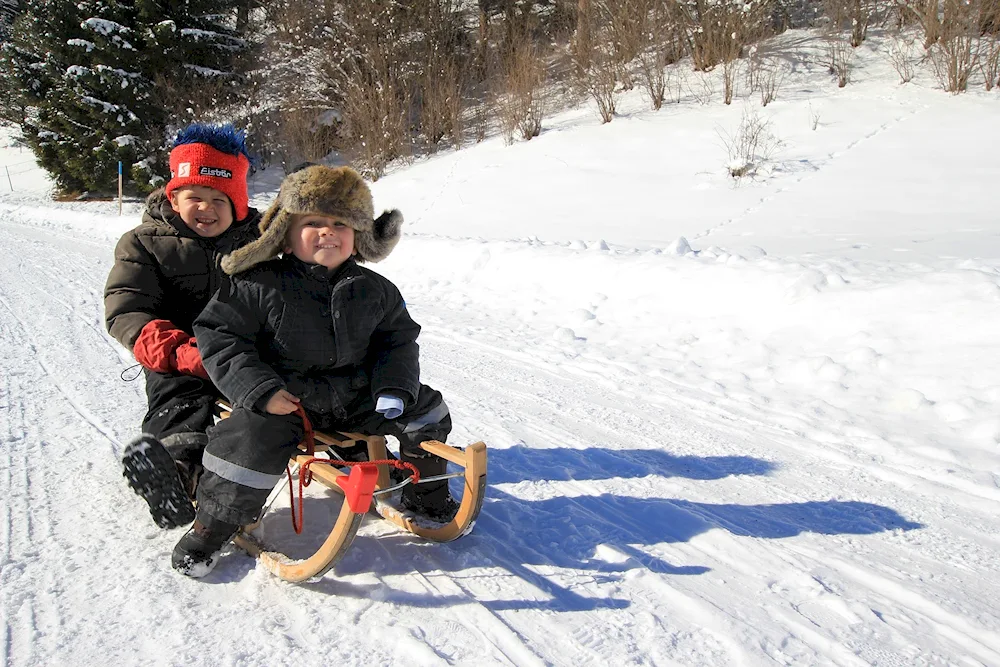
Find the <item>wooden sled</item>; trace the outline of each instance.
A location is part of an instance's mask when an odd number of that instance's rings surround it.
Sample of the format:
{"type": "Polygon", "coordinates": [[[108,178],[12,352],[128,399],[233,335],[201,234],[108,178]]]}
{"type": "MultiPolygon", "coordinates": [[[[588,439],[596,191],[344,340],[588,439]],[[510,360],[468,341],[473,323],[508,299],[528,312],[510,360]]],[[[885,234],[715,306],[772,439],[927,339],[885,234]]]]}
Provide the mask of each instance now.
{"type": "MultiPolygon", "coordinates": [[[[289,582],[301,582],[320,577],[334,567],[350,546],[366,515],[372,506],[381,517],[420,537],[437,542],[449,542],[471,532],[482,506],[485,493],[487,460],[486,445],[478,441],[462,450],[437,441],[428,441],[421,444],[423,449],[463,469],[463,473],[448,476],[463,476],[464,488],[457,513],[448,524],[437,524],[411,517],[379,499],[392,487],[388,464],[353,466],[349,475],[328,464],[309,464],[313,480],[346,496],[338,517],[326,541],[308,558],[295,560],[260,542],[251,532],[260,522],[244,527],[233,539],[234,543],[258,559],[272,573],[289,582]]],[[[367,443],[369,461],[387,460],[386,441],[384,437],[349,433],[329,434],[314,431],[317,452],[328,450],[330,446],[350,447],[362,440],[367,443]]],[[[300,467],[312,459],[301,445],[300,450],[289,462],[300,467]]],[[[221,417],[228,416],[229,406],[220,400],[221,417]]]]}

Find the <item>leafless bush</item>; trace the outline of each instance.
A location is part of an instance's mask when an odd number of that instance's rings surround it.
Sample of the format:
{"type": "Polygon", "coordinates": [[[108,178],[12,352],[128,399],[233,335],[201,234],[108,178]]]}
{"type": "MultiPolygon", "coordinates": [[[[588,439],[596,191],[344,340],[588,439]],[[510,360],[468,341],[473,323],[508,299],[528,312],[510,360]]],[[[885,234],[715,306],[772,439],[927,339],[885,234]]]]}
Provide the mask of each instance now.
{"type": "Polygon", "coordinates": [[[678,4],[686,13],[689,29],[688,38],[695,69],[706,71],[721,63],[729,62],[740,57],[744,47],[760,40],[774,32],[773,14],[775,5],[769,0],[745,3],[710,3],[703,0],[696,0],[690,4],[678,4]]]}
{"type": "Polygon", "coordinates": [[[760,57],[756,46],[752,46],[746,59],[747,67],[746,81],[750,92],[759,92],[762,106],[766,106],[776,98],[777,92],[783,82],[786,72],[779,59],[771,57],[760,57]]]}
{"type": "Polygon", "coordinates": [[[719,63],[730,62],[739,57],[743,43],[740,37],[745,24],[742,12],[734,6],[726,4],[718,4],[705,7],[696,14],[697,18],[693,24],[691,34],[691,53],[695,68],[700,71],[708,71],[719,63]]]}
{"type": "Polygon", "coordinates": [[[472,106],[470,113],[471,121],[474,137],[474,141],[478,143],[483,141],[487,135],[489,128],[490,109],[488,104],[480,102],[472,106]]]}
{"type": "Polygon", "coordinates": [[[603,123],[607,123],[612,120],[616,112],[617,90],[619,69],[616,65],[616,57],[596,45],[591,54],[590,68],[579,73],[579,84],[596,103],[603,123]]]}
{"type": "MultiPolygon", "coordinates": [[[[617,68],[616,79],[623,89],[630,90],[634,87],[630,64],[641,52],[646,42],[650,29],[648,25],[654,4],[662,4],[649,0],[592,0],[596,13],[597,25],[602,27],[602,39],[610,48],[608,53],[617,68]]],[[[593,48],[601,48],[598,44],[593,48]]]]}
{"type": "Polygon", "coordinates": [[[494,92],[494,105],[502,134],[507,144],[511,144],[517,136],[525,140],[530,140],[541,132],[542,108],[539,98],[543,76],[542,65],[540,55],[529,34],[524,30],[511,35],[509,48],[500,60],[500,88],[494,92]]]}
{"type": "Polygon", "coordinates": [[[684,56],[684,36],[682,24],[670,9],[674,3],[658,2],[651,13],[647,44],[638,57],[641,82],[655,110],[660,109],[668,91],[672,86],[672,73],[666,67],[684,56]]]}
{"type": "Polygon", "coordinates": [[[942,28],[938,10],[939,4],[939,0],[916,0],[913,4],[915,14],[918,20],[924,29],[925,34],[924,45],[925,49],[929,49],[932,45],[936,43],[940,37],[942,28]]]}
{"type": "Polygon", "coordinates": [[[946,91],[956,94],[967,90],[969,79],[978,62],[978,38],[969,34],[952,33],[942,35],[930,50],[932,63],[939,80],[946,91]]]}
{"type": "Polygon", "coordinates": [[[903,84],[911,81],[914,75],[913,62],[913,50],[914,44],[912,40],[897,37],[889,47],[888,56],[892,65],[897,72],[903,84]]]}
{"type": "Polygon", "coordinates": [[[592,7],[592,0],[577,0],[577,23],[572,45],[573,57],[574,61],[581,70],[589,69],[590,65],[593,45],[592,32],[594,21],[592,7]]]}
{"type": "Polygon", "coordinates": [[[682,85],[693,98],[701,105],[708,105],[714,97],[716,92],[714,81],[712,76],[707,74],[695,72],[695,73],[682,72],[680,85],[682,85]]]}
{"type": "Polygon", "coordinates": [[[850,45],[856,48],[862,44],[867,35],[868,28],[876,18],[880,8],[877,0],[824,0],[824,6],[825,12],[830,21],[833,31],[850,30],[850,45]]]}
{"type": "Polygon", "coordinates": [[[451,135],[454,146],[461,147],[462,123],[462,68],[450,55],[436,52],[431,54],[430,60],[420,79],[419,98],[419,116],[421,129],[432,151],[436,151],[439,143],[446,135],[451,135]]]}
{"type": "Polygon", "coordinates": [[[831,73],[837,76],[838,87],[844,88],[850,80],[851,72],[853,68],[854,53],[853,49],[849,43],[838,36],[834,36],[828,40],[828,47],[829,69],[831,73]]]}
{"type": "Polygon", "coordinates": [[[295,164],[304,160],[314,162],[322,159],[338,146],[336,118],[332,112],[313,109],[284,109],[280,115],[278,143],[283,149],[283,160],[286,165],[295,164]]]}
{"type": "Polygon", "coordinates": [[[670,80],[670,72],[666,69],[667,65],[662,50],[644,51],[639,57],[640,75],[644,90],[649,98],[653,109],[658,110],[662,107],[670,80]]]}
{"type": "Polygon", "coordinates": [[[723,75],[723,102],[728,105],[731,103],[736,91],[736,81],[741,67],[742,61],[738,59],[722,61],[723,75]]]}
{"type": "Polygon", "coordinates": [[[998,81],[998,74],[1000,74],[1000,39],[993,37],[983,37],[980,44],[979,65],[984,78],[985,90],[990,91],[996,85],[1000,85],[998,81]]]}
{"type": "Polygon", "coordinates": [[[810,102],[809,107],[809,116],[810,128],[814,131],[817,129],[820,121],[820,115],[819,111],[813,109],[813,108],[810,102]]]}
{"type": "Polygon", "coordinates": [[[355,65],[344,92],[345,134],[353,140],[352,148],[358,164],[366,176],[376,180],[384,174],[385,169],[392,160],[409,154],[408,129],[408,113],[410,101],[391,64],[379,54],[373,54],[367,66],[355,65]]]}
{"type": "Polygon", "coordinates": [[[739,127],[731,134],[719,128],[718,133],[728,156],[727,171],[735,179],[740,179],[745,176],[753,174],[755,170],[770,159],[780,143],[772,131],[770,121],[745,107],[739,127]]]}

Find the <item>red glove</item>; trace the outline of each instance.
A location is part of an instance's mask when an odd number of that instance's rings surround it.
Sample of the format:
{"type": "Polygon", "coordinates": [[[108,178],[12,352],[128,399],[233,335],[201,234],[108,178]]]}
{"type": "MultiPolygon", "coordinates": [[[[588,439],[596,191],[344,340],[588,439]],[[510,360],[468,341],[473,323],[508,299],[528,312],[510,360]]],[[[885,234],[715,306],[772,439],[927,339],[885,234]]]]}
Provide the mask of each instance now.
{"type": "Polygon", "coordinates": [[[204,366],[197,345],[196,338],[192,337],[177,347],[175,354],[175,367],[177,372],[188,375],[209,379],[209,376],[204,366]]]}
{"type": "Polygon", "coordinates": [[[133,347],[134,356],[139,363],[150,370],[161,373],[169,373],[176,370],[175,353],[178,347],[192,338],[189,334],[177,328],[168,320],[159,319],[151,321],[144,326],[133,347]]]}

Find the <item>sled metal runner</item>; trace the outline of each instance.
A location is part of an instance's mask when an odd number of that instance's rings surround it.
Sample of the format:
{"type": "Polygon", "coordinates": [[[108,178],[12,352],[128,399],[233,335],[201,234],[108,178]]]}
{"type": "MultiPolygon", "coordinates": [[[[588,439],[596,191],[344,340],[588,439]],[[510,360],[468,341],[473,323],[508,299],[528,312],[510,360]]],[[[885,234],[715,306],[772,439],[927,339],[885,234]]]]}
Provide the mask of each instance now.
{"type": "MultiPolygon", "coordinates": [[[[270,572],[289,582],[301,582],[320,577],[334,567],[350,547],[369,507],[369,502],[364,497],[357,503],[358,488],[370,484],[360,467],[352,467],[350,475],[329,464],[316,465],[315,461],[308,468],[314,480],[343,495],[346,488],[346,497],[331,532],[317,551],[307,558],[295,561],[268,545],[261,543],[251,532],[260,522],[244,527],[233,539],[235,544],[257,558],[270,572]]],[[[433,523],[397,509],[380,498],[403,485],[391,485],[388,464],[379,464],[373,490],[363,489],[361,495],[367,490],[375,499],[370,505],[380,516],[401,528],[418,536],[435,542],[450,542],[470,532],[480,511],[485,494],[487,461],[486,444],[478,441],[462,450],[437,441],[425,441],[420,448],[463,469],[455,475],[464,478],[464,489],[456,516],[446,524],[433,523]]],[[[348,448],[360,441],[367,443],[369,461],[381,461],[387,458],[385,437],[350,433],[329,434],[315,431],[316,452],[321,452],[334,445],[348,448]]],[[[300,450],[289,462],[300,468],[313,459],[301,445],[300,450]]],[[[221,417],[228,416],[229,406],[220,400],[221,417]]]]}

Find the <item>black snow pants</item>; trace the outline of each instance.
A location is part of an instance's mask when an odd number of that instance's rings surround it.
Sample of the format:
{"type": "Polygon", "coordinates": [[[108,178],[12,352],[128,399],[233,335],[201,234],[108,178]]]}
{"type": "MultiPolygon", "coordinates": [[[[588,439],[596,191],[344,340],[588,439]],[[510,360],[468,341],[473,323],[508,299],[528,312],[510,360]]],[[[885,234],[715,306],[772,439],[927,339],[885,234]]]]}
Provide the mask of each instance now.
{"type": "Polygon", "coordinates": [[[176,433],[203,433],[214,423],[213,410],[214,402],[221,394],[211,381],[192,376],[177,374],[163,374],[144,369],[146,384],[148,410],[142,424],[142,431],[162,440],[167,436],[176,433]]]}
{"type": "MultiPolygon", "coordinates": [[[[264,414],[245,408],[235,408],[231,415],[209,430],[209,443],[203,458],[204,472],[197,490],[198,510],[229,524],[245,525],[255,522],[270,492],[281,479],[291,455],[304,437],[303,422],[297,414],[283,415],[264,414]]],[[[400,441],[400,459],[416,466],[422,478],[445,473],[446,461],[436,456],[411,456],[421,442],[428,440],[445,441],[452,427],[448,409],[440,393],[425,385],[421,385],[417,399],[400,417],[390,421],[377,412],[369,391],[362,391],[346,408],[346,415],[342,420],[321,414],[309,415],[315,429],[357,432],[367,435],[392,435],[400,441]]],[[[418,499],[426,505],[448,496],[447,479],[427,484],[407,485],[402,491],[410,499],[418,499]]]]}

